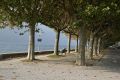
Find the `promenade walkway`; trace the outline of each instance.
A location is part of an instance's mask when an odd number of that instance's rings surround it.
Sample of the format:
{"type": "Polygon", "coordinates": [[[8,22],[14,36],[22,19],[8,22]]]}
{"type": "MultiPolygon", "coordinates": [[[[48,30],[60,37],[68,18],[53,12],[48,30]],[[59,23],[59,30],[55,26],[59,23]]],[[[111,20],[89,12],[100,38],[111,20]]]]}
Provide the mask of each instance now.
{"type": "Polygon", "coordinates": [[[109,49],[104,51],[105,55],[103,57],[100,61],[96,61],[93,66],[88,66],[82,67],[84,66],[78,66],[74,65],[75,59],[75,53],[69,54],[66,56],[55,58],[51,57],[47,57],[50,55],[40,55],[35,58],[39,59],[33,62],[23,62],[24,58],[17,58],[9,60],[1,61],[0,62],[0,80],[120,80],[120,50],[115,50],[109,49]]]}

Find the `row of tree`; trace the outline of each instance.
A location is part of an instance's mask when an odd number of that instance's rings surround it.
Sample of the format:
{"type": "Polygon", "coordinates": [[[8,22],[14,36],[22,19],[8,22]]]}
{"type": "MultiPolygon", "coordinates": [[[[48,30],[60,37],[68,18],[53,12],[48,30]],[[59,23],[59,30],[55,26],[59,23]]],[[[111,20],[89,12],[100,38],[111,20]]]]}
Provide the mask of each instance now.
{"type": "Polygon", "coordinates": [[[120,28],[120,1],[116,0],[1,0],[0,5],[0,26],[5,27],[3,26],[9,25],[13,26],[24,27],[23,22],[25,22],[29,28],[29,41],[28,54],[27,59],[30,60],[34,60],[35,58],[34,54],[35,42],[35,36],[36,26],[39,22],[49,27],[54,29],[56,32],[56,37],[54,53],[55,55],[59,55],[59,42],[60,32],[62,31],[68,34],[69,34],[68,48],[68,52],[70,52],[70,40],[72,36],[77,41],[76,50],[77,54],[76,63],[78,65],[85,65],[86,63],[85,54],[86,50],[88,51],[91,59],[93,59],[93,51],[94,51],[96,56],[100,53],[101,49],[103,49],[119,41],[120,41],[120,34],[119,36],[120,28]],[[79,44],[78,46],[78,42],[79,40],[79,44]]]}

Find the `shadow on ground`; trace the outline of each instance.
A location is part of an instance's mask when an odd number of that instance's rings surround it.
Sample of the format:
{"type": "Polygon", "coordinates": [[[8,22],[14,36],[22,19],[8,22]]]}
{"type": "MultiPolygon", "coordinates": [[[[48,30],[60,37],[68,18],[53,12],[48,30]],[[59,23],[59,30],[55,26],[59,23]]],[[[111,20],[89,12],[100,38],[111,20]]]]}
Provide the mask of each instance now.
{"type": "Polygon", "coordinates": [[[107,49],[106,51],[105,49],[105,54],[103,58],[96,64],[97,65],[93,67],[93,69],[102,70],[104,70],[108,72],[115,72],[120,73],[120,49],[114,49],[116,50],[111,49],[107,49]],[[95,67],[97,68],[94,68],[95,67]]]}

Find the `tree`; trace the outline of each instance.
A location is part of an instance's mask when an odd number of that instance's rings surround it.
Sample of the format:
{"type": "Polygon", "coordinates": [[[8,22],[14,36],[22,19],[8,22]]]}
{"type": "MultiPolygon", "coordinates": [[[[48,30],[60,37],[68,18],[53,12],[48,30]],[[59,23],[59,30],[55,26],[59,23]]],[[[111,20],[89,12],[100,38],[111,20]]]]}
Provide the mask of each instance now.
{"type": "Polygon", "coordinates": [[[71,34],[69,32],[68,41],[67,53],[70,53],[71,47],[70,49],[71,39],[71,34]]]}
{"type": "MultiPolygon", "coordinates": [[[[102,29],[104,32],[103,28],[104,30],[103,26],[100,25],[103,24],[101,25],[106,24],[106,18],[109,16],[107,15],[112,16],[111,11],[109,10],[112,10],[110,9],[115,10],[111,8],[115,8],[114,7],[110,7],[113,1],[108,4],[109,3],[105,4],[107,2],[105,1],[99,1],[97,2],[96,0],[92,0],[90,1],[83,1],[81,5],[79,7],[81,8],[76,7],[78,8],[76,8],[78,12],[76,19],[77,22],[78,20],[78,25],[81,32],[82,30],[80,37],[81,37],[80,40],[80,47],[78,48],[82,48],[78,54],[78,58],[77,58],[76,62],[78,65],[82,64],[80,65],[85,65],[85,49],[84,51],[86,43],[86,38],[81,36],[85,36],[87,34],[82,31],[90,32],[88,31],[90,31],[92,35],[92,38],[94,38],[98,37],[100,36],[93,37],[97,34],[96,33],[98,34],[100,28],[101,29],[102,27],[102,29]],[[80,57],[81,55],[81,59],[80,57]],[[86,28],[83,28],[84,27],[86,28]]],[[[92,39],[91,38],[91,51],[93,52],[92,48],[93,49],[92,45],[93,47],[93,42],[94,40],[92,39]]],[[[96,43],[96,47],[95,50],[97,54],[97,44],[98,46],[97,41],[96,43]]],[[[109,19],[108,17],[107,22],[109,19]]],[[[92,57],[92,54],[91,55],[92,57]]],[[[98,41],[97,39],[96,42],[97,40],[98,41]]]]}
{"type": "Polygon", "coordinates": [[[34,53],[35,43],[35,39],[34,41],[35,37],[35,28],[37,24],[40,20],[41,16],[41,12],[44,4],[45,4],[45,0],[29,0],[31,1],[25,0],[1,0],[1,10],[3,10],[8,16],[8,18],[7,18],[10,23],[19,27],[21,27],[22,23],[25,22],[28,24],[29,30],[29,37],[28,52],[27,59],[30,60],[34,60],[35,58],[34,53]]]}
{"type": "Polygon", "coordinates": [[[68,11],[66,11],[67,6],[66,5],[68,4],[64,4],[67,2],[64,3],[64,1],[60,0],[55,1],[57,0],[53,1],[52,0],[50,4],[50,2],[46,5],[50,5],[49,9],[48,7],[46,11],[45,9],[44,12],[42,15],[43,19],[42,17],[43,21],[42,23],[48,26],[49,26],[49,27],[54,29],[56,33],[55,44],[54,49],[54,53],[55,55],[59,55],[59,42],[60,32],[66,28],[67,28],[69,21],[69,16],[68,11]],[[48,12],[49,14],[46,13],[48,12]],[[45,12],[46,14],[44,14],[45,12]]]}

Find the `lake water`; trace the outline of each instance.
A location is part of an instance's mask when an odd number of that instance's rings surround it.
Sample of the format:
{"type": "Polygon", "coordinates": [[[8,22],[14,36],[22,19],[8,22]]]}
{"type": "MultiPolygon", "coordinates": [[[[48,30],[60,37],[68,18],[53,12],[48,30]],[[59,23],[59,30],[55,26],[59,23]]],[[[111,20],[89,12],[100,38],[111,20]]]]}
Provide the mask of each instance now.
{"type": "MultiPolygon", "coordinates": [[[[28,47],[28,32],[27,32],[23,35],[20,36],[19,34],[24,32],[29,29],[26,28],[18,30],[19,29],[16,29],[4,28],[6,29],[1,29],[0,32],[0,53],[4,53],[19,52],[26,52],[28,47]]],[[[47,27],[43,25],[40,25],[39,23],[38,28],[42,29],[40,31],[40,33],[36,33],[35,44],[35,50],[38,51],[49,50],[53,50],[54,48],[55,35],[55,31],[54,30],[47,27]],[[42,42],[39,42],[37,41],[39,37],[40,38],[42,39],[42,42]]],[[[67,37],[63,34],[65,33],[61,33],[60,38],[60,49],[68,47],[67,46],[67,37]]],[[[77,41],[72,40],[71,43],[71,47],[74,48],[75,48],[76,42],[77,41]]]]}

